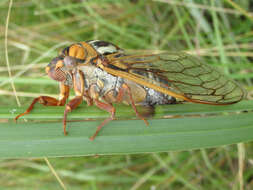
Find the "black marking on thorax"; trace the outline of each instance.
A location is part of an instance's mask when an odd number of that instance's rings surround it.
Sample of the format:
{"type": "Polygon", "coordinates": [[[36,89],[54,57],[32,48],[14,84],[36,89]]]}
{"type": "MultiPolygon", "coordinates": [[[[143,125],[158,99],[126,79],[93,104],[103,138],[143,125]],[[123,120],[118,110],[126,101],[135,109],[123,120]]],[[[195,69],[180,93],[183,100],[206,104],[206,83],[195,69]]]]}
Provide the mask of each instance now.
{"type": "Polygon", "coordinates": [[[120,51],[122,51],[119,47],[109,42],[98,40],[88,40],[90,41],[86,41],[86,43],[90,44],[97,52],[98,53],[101,55],[107,55],[119,52],[120,51]]]}

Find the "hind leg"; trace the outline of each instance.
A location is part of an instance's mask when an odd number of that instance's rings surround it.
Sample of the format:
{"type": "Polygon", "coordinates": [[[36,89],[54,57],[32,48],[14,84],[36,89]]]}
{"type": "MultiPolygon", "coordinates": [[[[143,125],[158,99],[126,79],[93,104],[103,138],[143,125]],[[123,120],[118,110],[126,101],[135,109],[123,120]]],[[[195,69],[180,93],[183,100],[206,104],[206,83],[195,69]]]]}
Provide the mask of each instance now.
{"type": "Polygon", "coordinates": [[[146,125],[148,125],[148,123],[145,118],[142,117],[136,108],[132,95],[132,93],[130,88],[125,82],[120,89],[120,90],[117,97],[117,102],[121,102],[124,96],[124,94],[127,94],[129,97],[130,103],[136,114],[136,116],[143,120],[146,125]]]}

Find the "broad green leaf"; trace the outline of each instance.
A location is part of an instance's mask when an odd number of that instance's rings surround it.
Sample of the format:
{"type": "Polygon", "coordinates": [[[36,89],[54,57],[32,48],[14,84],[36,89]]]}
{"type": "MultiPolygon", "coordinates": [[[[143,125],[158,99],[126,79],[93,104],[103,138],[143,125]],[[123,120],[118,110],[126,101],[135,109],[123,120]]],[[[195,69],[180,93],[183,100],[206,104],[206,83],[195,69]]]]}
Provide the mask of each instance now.
{"type": "Polygon", "coordinates": [[[240,103],[228,106],[213,106],[193,104],[186,104],[159,106],[156,109],[153,118],[148,119],[150,125],[146,127],[143,121],[134,119],[134,114],[130,106],[117,106],[118,120],[111,122],[104,127],[94,141],[90,141],[89,137],[94,133],[102,118],[109,117],[108,113],[98,109],[93,106],[88,108],[85,104],[72,112],[67,119],[73,122],[68,122],[68,136],[63,135],[61,118],[62,118],[64,107],[43,107],[38,105],[26,118],[33,118],[25,122],[22,118],[16,123],[6,118],[14,118],[15,115],[25,110],[24,108],[18,110],[2,108],[0,110],[0,116],[3,122],[5,117],[8,122],[0,124],[0,158],[7,158],[30,157],[45,157],[90,155],[111,154],[129,154],[134,153],[157,152],[194,149],[212,147],[235,143],[251,141],[253,138],[253,115],[250,111],[253,105],[253,101],[244,101],[240,103]],[[81,118],[87,121],[73,121],[81,118]],[[92,121],[87,118],[96,119],[92,121]],[[169,120],[164,117],[171,117],[169,120]]]}

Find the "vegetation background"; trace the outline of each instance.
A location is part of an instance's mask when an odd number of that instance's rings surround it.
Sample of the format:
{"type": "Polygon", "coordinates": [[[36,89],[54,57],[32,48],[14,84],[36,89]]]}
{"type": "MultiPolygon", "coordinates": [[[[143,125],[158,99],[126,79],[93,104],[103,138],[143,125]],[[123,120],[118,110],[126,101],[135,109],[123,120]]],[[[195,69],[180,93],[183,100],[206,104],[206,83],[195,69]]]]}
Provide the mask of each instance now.
{"type": "MultiPolygon", "coordinates": [[[[8,49],[9,61],[12,75],[18,78],[14,80],[15,87],[18,93],[18,102],[16,101],[7,70],[5,54],[5,39],[6,20],[10,0],[0,0],[0,44],[0,103],[1,107],[7,106],[28,105],[32,98],[44,94],[56,95],[59,87],[45,76],[44,68],[60,49],[70,43],[94,39],[110,41],[125,49],[139,49],[186,50],[201,57],[207,62],[223,69],[226,74],[240,82],[249,92],[248,99],[252,97],[252,70],[253,8],[253,2],[249,0],[187,0],[183,1],[169,0],[124,0],[120,1],[112,0],[60,0],[56,1],[14,0],[11,8],[8,32],[8,49]]],[[[253,189],[253,166],[252,143],[247,143],[202,150],[150,154],[103,156],[97,157],[49,158],[50,162],[59,175],[64,184],[60,184],[48,167],[44,159],[38,159],[0,160],[0,189],[60,189],[64,188],[71,189],[152,189],[253,189]],[[239,163],[244,160],[240,170],[239,163]]]]}

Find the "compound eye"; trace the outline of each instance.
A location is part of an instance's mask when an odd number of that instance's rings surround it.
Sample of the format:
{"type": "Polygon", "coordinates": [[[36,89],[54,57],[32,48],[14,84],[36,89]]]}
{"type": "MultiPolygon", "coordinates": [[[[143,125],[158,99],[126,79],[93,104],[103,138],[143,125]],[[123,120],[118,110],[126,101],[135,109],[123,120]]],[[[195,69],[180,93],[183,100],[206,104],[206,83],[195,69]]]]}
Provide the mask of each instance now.
{"type": "Polygon", "coordinates": [[[65,81],[67,77],[65,72],[60,69],[62,68],[51,68],[47,69],[46,67],[46,70],[48,70],[48,76],[53,79],[57,81],[61,82],[65,81]]]}

